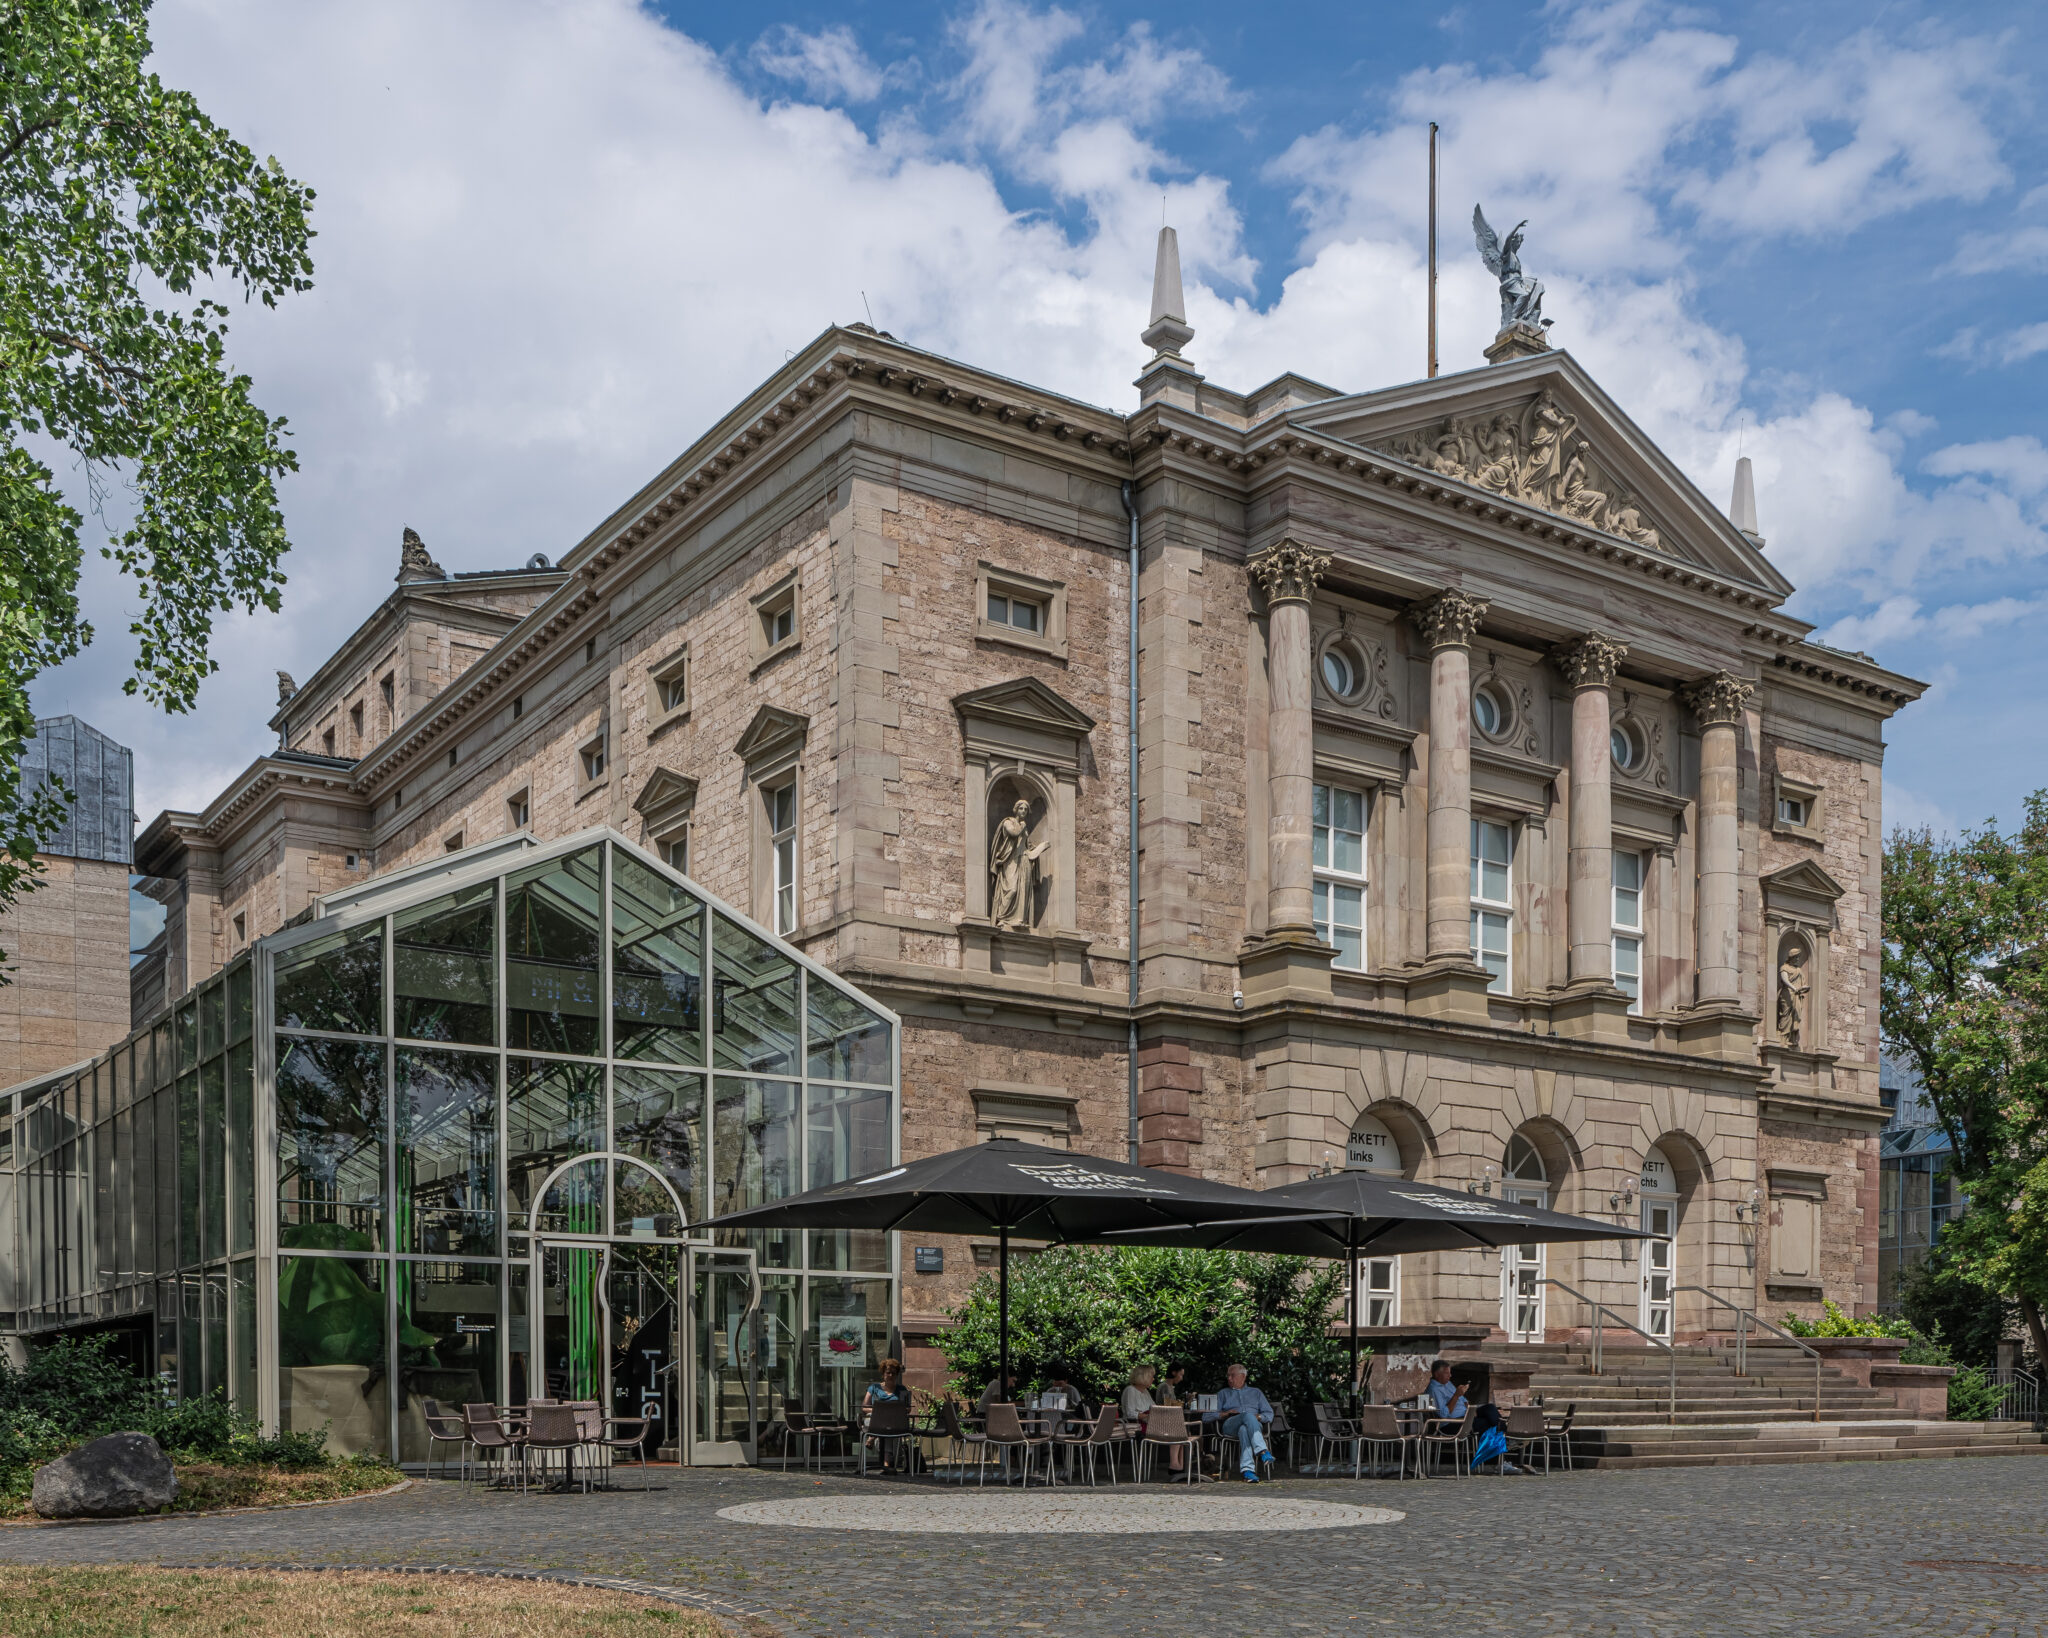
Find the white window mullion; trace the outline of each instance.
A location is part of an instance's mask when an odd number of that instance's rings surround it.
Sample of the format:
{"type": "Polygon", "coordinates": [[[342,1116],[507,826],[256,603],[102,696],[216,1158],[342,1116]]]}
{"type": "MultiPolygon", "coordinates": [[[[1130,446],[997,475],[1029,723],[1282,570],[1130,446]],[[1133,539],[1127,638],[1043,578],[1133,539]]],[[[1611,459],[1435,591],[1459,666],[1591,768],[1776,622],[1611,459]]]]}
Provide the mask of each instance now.
{"type": "Polygon", "coordinates": [[[1317,936],[1337,949],[1334,967],[1362,971],[1366,964],[1365,917],[1366,889],[1365,835],[1368,798],[1358,791],[1318,784],[1313,787],[1313,815],[1314,919],[1317,936]]]}
{"type": "Polygon", "coordinates": [[[1513,923],[1512,892],[1512,835],[1510,826],[1476,818],[1471,823],[1471,947],[1473,959],[1490,973],[1489,991],[1496,993],[1512,992],[1511,956],[1513,923]]]}
{"type": "Polygon", "coordinates": [[[1613,981],[1630,999],[1630,1013],[1642,1012],[1642,894],[1645,864],[1642,854],[1617,851],[1612,854],[1613,981]]]}

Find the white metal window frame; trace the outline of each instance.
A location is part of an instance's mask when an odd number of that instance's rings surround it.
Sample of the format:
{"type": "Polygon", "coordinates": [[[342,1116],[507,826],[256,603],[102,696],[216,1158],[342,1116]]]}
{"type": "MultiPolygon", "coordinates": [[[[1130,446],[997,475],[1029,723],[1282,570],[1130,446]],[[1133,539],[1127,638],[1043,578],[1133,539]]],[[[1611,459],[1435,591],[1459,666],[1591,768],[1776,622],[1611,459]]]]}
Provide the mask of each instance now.
{"type": "Polygon", "coordinates": [[[1611,903],[1613,982],[1630,997],[1629,1013],[1640,1014],[1643,1010],[1642,956],[1644,948],[1642,902],[1646,873],[1644,854],[1616,849],[1612,855],[1612,880],[1611,903]],[[1633,880],[1624,882],[1624,875],[1632,873],[1633,880]]]}
{"type": "Polygon", "coordinates": [[[798,860],[797,855],[797,783],[793,773],[789,778],[763,788],[772,870],[773,931],[778,935],[787,935],[796,928],[798,860]]]}
{"type": "Polygon", "coordinates": [[[1514,830],[1506,823],[1474,817],[1471,822],[1471,946],[1473,959],[1493,974],[1488,987],[1493,994],[1512,992],[1513,888],[1514,830]]]}
{"type": "Polygon", "coordinates": [[[1400,1271],[1398,1258],[1360,1258],[1357,1267],[1357,1288],[1355,1298],[1363,1327],[1400,1325],[1400,1271]]]}
{"type": "Polygon", "coordinates": [[[1367,839],[1370,815],[1370,796],[1360,789],[1317,782],[1313,787],[1312,842],[1315,929],[1318,937],[1339,950],[1333,966],[1362,972],[1366,965],[1367,839]],[[1357,828],[1337,824],[1339,797],[1356,802],[1357,828]],[[1356,869],[1336,862],[1346,850],[1341,838],[1355,843],[1356,869]],[[1355,920],[1344,919],[1342,911],[1355,911],[1355,920]]]}

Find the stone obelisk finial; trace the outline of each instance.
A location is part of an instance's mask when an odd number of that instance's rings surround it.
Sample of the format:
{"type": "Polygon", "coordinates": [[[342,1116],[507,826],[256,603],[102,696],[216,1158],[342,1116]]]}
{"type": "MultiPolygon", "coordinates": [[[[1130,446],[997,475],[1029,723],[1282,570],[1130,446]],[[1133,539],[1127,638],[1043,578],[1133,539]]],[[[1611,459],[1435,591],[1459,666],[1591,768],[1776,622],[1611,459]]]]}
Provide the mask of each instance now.
{"type": "Polygon", "coordinates": [[[1735,527],[1754,544],[1762,547],[1763,541],[1758,528],[1752,463],[1748,456],[1739,456],[1736,465],[1729,517],[1735,527]]]}
{"type": "Polygon", "coordinates": [[[1180,356],[1180,349],[1193,338],[1194,332],[1186,321],[1186,307],[1176,232],[1171,226],[1161,226],[1157,243],[1150,319],[1147,327],[1141,334],[1141,341],[1159,355],[1180,356]]]}

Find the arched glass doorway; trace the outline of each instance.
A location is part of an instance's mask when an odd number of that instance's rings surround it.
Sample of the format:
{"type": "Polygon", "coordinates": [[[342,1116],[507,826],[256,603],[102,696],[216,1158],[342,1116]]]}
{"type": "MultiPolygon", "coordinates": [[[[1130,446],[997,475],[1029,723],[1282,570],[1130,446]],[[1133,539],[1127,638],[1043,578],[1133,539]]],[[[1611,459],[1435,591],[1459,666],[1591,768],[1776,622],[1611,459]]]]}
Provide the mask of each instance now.
{"type": "Polygon", "coordinates": [[[645,1418],[649,1452],[667,1451],[685,1465],[719,1465],[755,1461],[762,1418],[759,1325],[762,1289],[753,1251],[687,1238],[688,1212],[670,1180],[646,1159],[612,1150],[572,1156],[549,1172],[534,1192],[528,1216],[527,1323],[515,1349],[514,1395],[600,1402],[611,1416],[645,1418]]]}
{"type": "Polygon", "coordinates": [[[1679,1203],[1676,1175],[1665,1153],[1654,1144],[1646,1152],[1639,1182],[1641,1227],[1650,1237],[1642,1246],[1641,1309],[1640,1326],[1651,1335],[1665,1340],[1671,1337],[1676,1276],[1675,1257],[1679,1203]]]}
{"type": "MultiPolygon", "coordinates": [[[[1502,1250],[1501,1325],[1510,1342],[1541,1342],[1545,1332],[1545,1247],[1539,1243],[1509,1245],[1502,1250]]],[[[1528,1139],[1517,1132],[1508,1141],[1502,1161],[1502,1200],[1547,1208],[1550,1203],[1550,1186],[1542,1156],[1528,1139]]]]}

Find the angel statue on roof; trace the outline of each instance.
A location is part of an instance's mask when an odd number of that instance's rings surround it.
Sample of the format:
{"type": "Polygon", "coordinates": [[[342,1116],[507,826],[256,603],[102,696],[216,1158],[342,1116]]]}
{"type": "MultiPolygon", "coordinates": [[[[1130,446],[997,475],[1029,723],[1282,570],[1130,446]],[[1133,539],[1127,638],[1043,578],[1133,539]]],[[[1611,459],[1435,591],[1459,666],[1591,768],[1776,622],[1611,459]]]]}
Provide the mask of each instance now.
{"type": "Polygon", "coordinates": [[[1543,329],[1552,322],[1541,317],[1542,283],[1523,272],[1518,253],[1523,241],[1526,219],[1515,226],[1503,244],[1488,223],[1481,207],[1475,205],[1473,224],[1477,246],[1487,266],[1498,278],[1501,304],[1501,330],[1520,328],[1543,329]]]}

